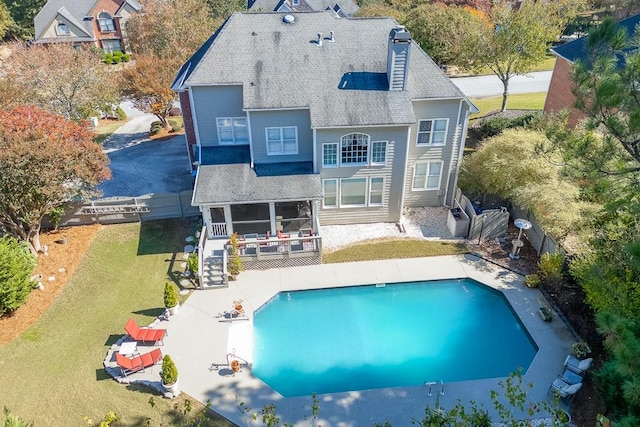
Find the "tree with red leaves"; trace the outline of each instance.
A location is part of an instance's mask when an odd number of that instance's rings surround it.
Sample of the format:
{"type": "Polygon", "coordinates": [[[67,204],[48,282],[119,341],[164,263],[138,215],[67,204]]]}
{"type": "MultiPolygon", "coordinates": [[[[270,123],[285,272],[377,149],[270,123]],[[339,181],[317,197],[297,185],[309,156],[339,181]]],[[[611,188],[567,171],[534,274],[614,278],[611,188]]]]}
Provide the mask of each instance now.
{"type": "Polygon", "coordinates": [[[94,135],[88,128],[88,124],[68,121],[62,116],[53,114],[34,106],[22,106],[7,110],[0,110],[0,229],[4,229],[7,233],[30,244],[32,252],[37,253],[40,249],[39,234],[43,217],[54,209],[68,202],[82,199],[95,193],[95,186],[111,176],[107,158],[98,144],[93,141],[94,135]]]}

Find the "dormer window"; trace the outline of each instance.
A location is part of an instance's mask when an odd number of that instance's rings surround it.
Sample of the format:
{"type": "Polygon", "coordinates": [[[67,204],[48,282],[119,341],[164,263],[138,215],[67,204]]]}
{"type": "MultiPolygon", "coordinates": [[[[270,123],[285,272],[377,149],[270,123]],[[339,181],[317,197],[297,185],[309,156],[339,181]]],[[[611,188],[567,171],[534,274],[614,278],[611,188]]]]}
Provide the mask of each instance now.
{"type": "Polygon", "coordinates": [[[101,33],[102,32],[112,32],[115,30],[114,23],[112,17],[109,13],[105,12],[101,12],[98,16],[98,20],[101,33]]]}
{"type": "Polygon", "coordinates": [[[65,23],[60,22],[57,24],[56,31],[57,35],[61,36],[65,36],[70,34],[68,27],[65,23]]]}

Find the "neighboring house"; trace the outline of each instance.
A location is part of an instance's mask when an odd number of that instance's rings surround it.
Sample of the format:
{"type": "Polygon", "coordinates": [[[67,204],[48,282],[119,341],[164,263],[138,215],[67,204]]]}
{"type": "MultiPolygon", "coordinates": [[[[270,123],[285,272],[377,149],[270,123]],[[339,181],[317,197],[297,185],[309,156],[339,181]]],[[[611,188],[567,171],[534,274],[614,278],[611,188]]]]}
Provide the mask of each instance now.
{"type": "MultiPolygon", "coordinates": [[[[258,233],[265,237],[311,235],[318,240],[320,225],[400,221],[405,207],[452,205],[463,151],[469,114],[478,110],[412,39],[410,33],[390,18],[344,19],[329,11],[293,14],[265,13],[234,13],[181,68],[171,88],[179,92],[190,153],[197,167],[192,204],[200,207],[208,238],[258,233]]],[[[312,247],[319,252],[320,240],[312,247]]]]}
{"type": "MultiPolygon", "coordinates": [[[[544,113],[556,112],[565,109],[569,110],[569,126],[574,127],[582,119],[586,118],[585,114],[574,108],[576,99],[572,92],[573,86],[573,81],[571,76],[573,64],[578,60],[585,61],[588,55],[587,37],[585,36],[574,41],[552,48],[552,52],[557,56],[547,95],[544,108],[544,113]]],[[[625,29],[628,34],[634,34],[636,25],[640,23],[640,15],[637,15],[621,21],[617,25],[625,29]]]]}
{"type": "Polygon", "coordinates": [[[135,0],[49,0],[43,7],[34,19],[35,33],[35,43],[45,44],[60,42],[70,42],[76,45],[93,45],[102,49],[107,53],[112,53],[117,51],[126,52],[125,41],[126,37],[125,28],[125,22],[133,14],[140,12],[142,6],[135,0]]]}
{"type": "Polygon", "coordinates": [[[247,4],[247,9],[252,11],[271,12],[283,12],[287,13],[292,12],[334,11],[339,17],[351,17],[360,9],[354,0],[249,0],[247,4]]]}

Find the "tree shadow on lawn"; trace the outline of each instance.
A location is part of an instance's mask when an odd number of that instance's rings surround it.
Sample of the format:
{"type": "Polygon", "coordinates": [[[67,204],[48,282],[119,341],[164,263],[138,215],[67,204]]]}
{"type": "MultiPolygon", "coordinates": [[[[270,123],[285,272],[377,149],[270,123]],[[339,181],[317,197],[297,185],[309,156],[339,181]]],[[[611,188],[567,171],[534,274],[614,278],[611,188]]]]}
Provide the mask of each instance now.
{"type": "Polygon", "coordinates": [[[174,254],[182,252],[186,243],[184,239],[195,232],[194,218],[181,218],[174,219],[151,221],[141,222],[137,255],[145,255],[169,253],[174,254]]]}

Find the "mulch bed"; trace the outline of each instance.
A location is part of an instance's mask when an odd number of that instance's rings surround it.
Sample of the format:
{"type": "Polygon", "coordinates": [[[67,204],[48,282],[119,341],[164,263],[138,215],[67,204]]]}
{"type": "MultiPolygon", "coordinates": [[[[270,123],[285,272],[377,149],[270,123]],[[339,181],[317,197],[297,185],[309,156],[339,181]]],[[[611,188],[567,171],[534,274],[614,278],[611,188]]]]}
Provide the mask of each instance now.
{"type": "MultiPolygon", "coordinates": [[[[574,425],[578,427],[592,427],[595,423],[597,414],[602,414],[606,412],[606,407],[595,387],[592,375],[593,371],[599,368],[606,359],[606,353],[602,343],[602,338],[596,331],[593,311],[585,302],[585,296],[581,286],[567,280],[553,286],[544,285],[543,289],[554,306],[561,312],[571,325],[580,340],[586,341],[592,349],[590,357],[594,357],[594,364],[584,379],[581,391],[577,394],[572,407],[572,416],[574,425]]],[[[517,238],[518,229],[511,224],[505,238],[484,241],[470,245],[472,250],[487,259],[499,265],[524,275],[537,272],[538,255],[523,235],[524,246],[520,252],[520,259],[514,260],[508,256],[512,248],[511,241],[517,238]]]]}

